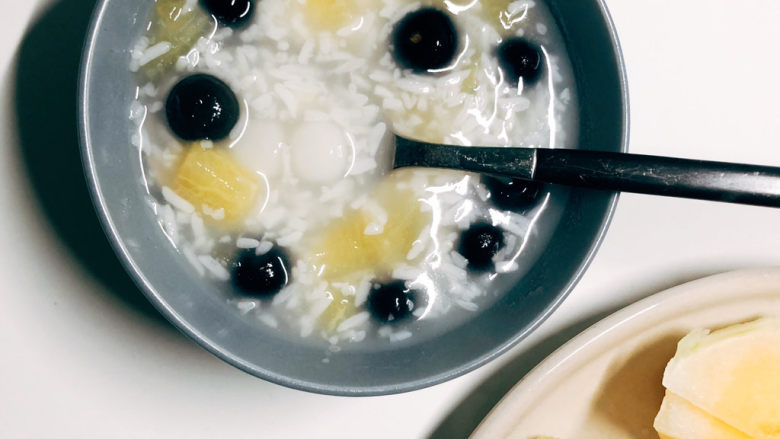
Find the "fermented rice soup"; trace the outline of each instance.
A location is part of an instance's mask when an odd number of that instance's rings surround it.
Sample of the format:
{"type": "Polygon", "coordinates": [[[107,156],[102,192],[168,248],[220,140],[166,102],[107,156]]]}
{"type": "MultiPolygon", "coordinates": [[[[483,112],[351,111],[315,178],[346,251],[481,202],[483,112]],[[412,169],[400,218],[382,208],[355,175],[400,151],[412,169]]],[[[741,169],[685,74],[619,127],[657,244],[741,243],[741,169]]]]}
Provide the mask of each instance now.
{"type": "Polygon", "coordinates": [[[422,169],[391,170],[392,133],[430,142],[457,145],[571,147],[576,139],[576,105],[572,71],[558,30],[543,2],[528,0],[156,0],[146,28],[131,49],[135,99],[130,114],[138,129],[132,133],[150,202],[167,237],[199,276],[246,318],[315,341],[327,341],[334,351],[358,343],[407,343],[454,327],[489,305],[529,270],[554,229],[567,193],[562,189],[453,171],[422,169]]]}

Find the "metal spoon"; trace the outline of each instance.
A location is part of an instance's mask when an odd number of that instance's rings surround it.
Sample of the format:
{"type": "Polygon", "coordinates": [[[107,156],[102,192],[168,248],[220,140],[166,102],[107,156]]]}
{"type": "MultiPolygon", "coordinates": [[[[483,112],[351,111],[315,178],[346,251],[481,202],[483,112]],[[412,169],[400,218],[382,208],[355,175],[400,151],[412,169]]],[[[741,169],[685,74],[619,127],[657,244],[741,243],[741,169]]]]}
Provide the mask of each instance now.
{"type": "Polygon", "coordinates": [[[425,143],[396,136],[393,168],[408,167],[429,167],[455,169],[535,181],[588,188],[728,202],[763,206],[780,207],[780,168],[776,167],[685,159],[634,154],[572,149],[481,147],[466,147],[425,143]]]}

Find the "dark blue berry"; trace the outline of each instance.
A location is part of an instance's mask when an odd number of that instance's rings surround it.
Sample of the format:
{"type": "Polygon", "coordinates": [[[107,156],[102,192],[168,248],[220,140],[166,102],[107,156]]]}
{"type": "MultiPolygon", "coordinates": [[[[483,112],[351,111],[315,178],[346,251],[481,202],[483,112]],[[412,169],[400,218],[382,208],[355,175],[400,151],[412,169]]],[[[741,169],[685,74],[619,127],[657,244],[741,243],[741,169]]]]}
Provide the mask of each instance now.
{"type": "Polygon", "coordinates": [[[278,248],[273,248],[263,255],[257,255],[255,249],[246,250],[240,253],[233,267],[232,278],[235,285],[241,292],[252,296],[269,297],[281,291],[290,281],[290,266],[287,258],[283,251],[278,248]]]}
{"type": "Polygon", "coordinates": [[[228,85],[216,77],[205,74],[196,74],[184,78],[174,86],[170,92],[166,101],[166,115],[170,128],[177,136],[186,141],[205,140],[219,141],[227,137],[239,119],[239,104],[237,98],[228,85]]]}
{"type": "Polygon", "coordinates": [[[542,185],[537,182],[528,181],[516,179],[504,179],[483,175],[482,181],[490,192],[490,198],[494,206],[502,210],[518,211],[526,209],[536,204],[542,192],[542,185]]]}
{"type": "Polygon", "coordinates": [[[395,280],[388,283],[381,284],[377,283],[372,285],[367,301],[367,306],[372,315],[381,322],[394,322],[409,316],[414,310],[421,299],[422,295],[418,290],[408,288],[405,281],[401,280],[395,280]]]}
{"type": "Polygon", "coordinates": [[[506,81],[512,85],[517,85],[521,77],[524,85],[532,85],[539,79],[543,70],[543,63],[541,50],[525,40],[520,38],[511,38],[502,42],[497,49],[497,56],[500,68],[502,69],[506,81]]]}
{"type": "Polygon", "coordinates": [[[460,241],[458,247],[458,252],[467,259],[469,268],[473,271],[480,272],[488,271],[494,267],[493,257],[504,247],[504,235],[501,229],[488,223],[479,222],[472,225],[461,235],[460,241]]]}
{"type": "Polygon", "coordinates": [[[236,28],[244,25],[250,20],[254,12],[254,0],[201,0],[203,7],[219,21],[223,25],[236,28]]]}
{"type": "Polygon", "coordinates": [[[393,31],[392,39],[393,43],[393,54],[396,61],[401,67],[420,73],[442,68],[450,65],[454,58],[458,47],[458,39],[454,23],[446,13],[434,8],[424,8],[408,14],[397,23],[393,31]]]}

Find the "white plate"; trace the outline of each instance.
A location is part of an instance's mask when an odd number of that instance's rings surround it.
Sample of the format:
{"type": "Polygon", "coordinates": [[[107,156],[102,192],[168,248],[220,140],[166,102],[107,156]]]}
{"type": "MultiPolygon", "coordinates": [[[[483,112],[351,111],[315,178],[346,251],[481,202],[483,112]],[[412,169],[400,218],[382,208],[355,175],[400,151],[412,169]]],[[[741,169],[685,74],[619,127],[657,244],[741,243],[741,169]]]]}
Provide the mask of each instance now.
{"type": "Polygon", "coordinates": [[[677,341],[690,330],[700,327],[714,328],[769,315],[780,316],[780,268],[741,270],[708,277],[672,288],[631,305],[606,318],[571,340],[541,363],[513,388],[497,405],[473,433],[474,439],[493,439],[500,438],[529,439],[538,435],[566,439],[657,439],[652,423],[660,405],[663,394],[661,379],[665,365],[675,352],[677,341]]]}

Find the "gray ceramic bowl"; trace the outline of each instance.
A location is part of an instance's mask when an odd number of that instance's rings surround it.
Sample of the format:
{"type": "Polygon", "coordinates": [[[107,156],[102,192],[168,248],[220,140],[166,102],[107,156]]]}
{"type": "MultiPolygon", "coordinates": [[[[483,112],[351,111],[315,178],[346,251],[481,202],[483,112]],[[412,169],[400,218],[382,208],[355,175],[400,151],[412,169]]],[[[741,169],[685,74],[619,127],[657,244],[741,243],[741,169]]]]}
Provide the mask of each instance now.
{"type": "MultiPolygon", "coordinates": [[[[467,323],[437,337],[391,350],[342,352],[332,356],[328,364],[322,363],[323,348],[305,343],[240,317],[235,309],[211,290],[211,285],[198,279],[165,237],[144,197],[137,158],[128,142],[131,76],[128,70],[130,43],[138,34],[153,0],[104,0],[99,3],[85,50],[80,95],[80,117],[84,162],[96,206],[108,236],[130,274],[152,302],[176,327],[221,359],[249,373],[281,385],[315,392],[343,395],[371,395],[404,392],[436,384],[468,372],[493,359],[530,333],[562,302],[586,268],[607,228],[617,197],[613,193],[573,190],[552,240],[529,273],[509,293],[467,323]]],[[[579,90],[580,114],[580,145],[611,151],[626,150],[628,116],[625,74],[616,34],[602,0],[551,0],[547,1],[560,26],[570,53],[579,90]]]]}

